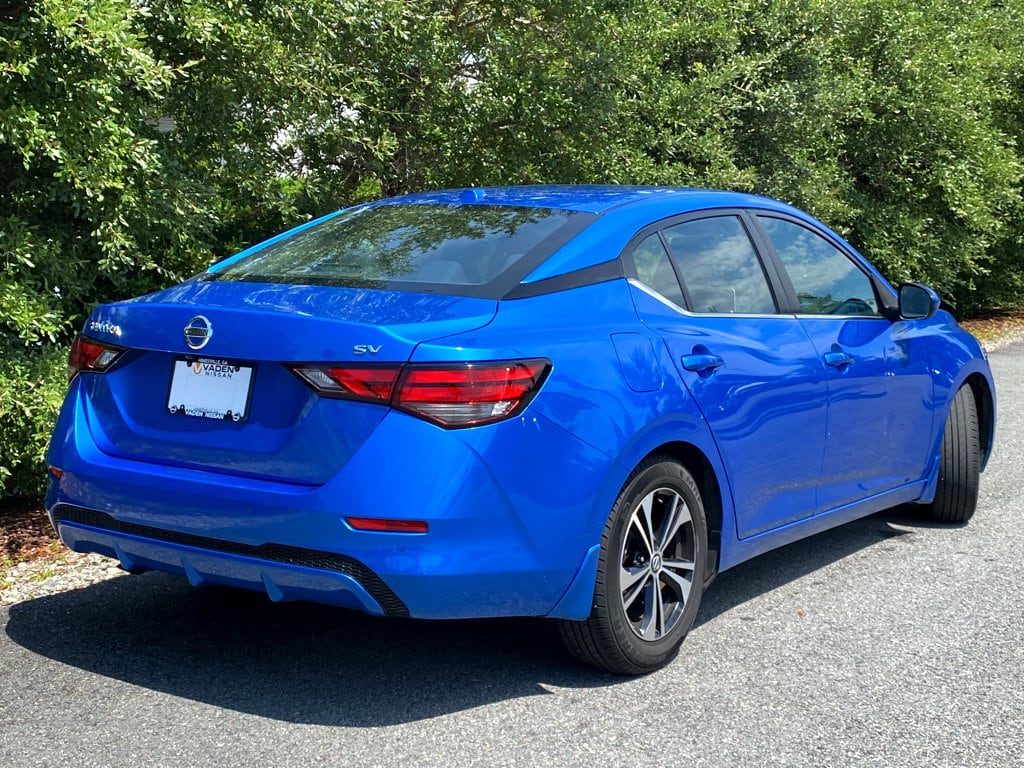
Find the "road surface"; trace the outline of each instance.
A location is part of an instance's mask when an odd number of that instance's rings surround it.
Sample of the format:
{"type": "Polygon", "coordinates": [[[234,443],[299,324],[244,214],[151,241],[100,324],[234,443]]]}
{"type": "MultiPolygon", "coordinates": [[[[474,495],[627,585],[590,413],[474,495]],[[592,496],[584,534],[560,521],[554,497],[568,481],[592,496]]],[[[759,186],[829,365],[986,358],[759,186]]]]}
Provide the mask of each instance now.
{"type": "Polygon", "coordinates": [[[895,512],[872,517],[770,553],[722,575],[707,595],[696,625],[674,664],[645,678],[619,679],[581,668],[564,656],[547,623],[538,620],[437,623],[375,619],[316,605],[272,605],[261,596],[225,590],[193,590],[182,580],[159,574],[124,577],[0,610],[0,765],[644,765],[1021,765],[1024,761],[1024,545],[1024,344],[992,353],[999,398],[998,439],[976,516],[966,527],[933,526],[895,512]]]}

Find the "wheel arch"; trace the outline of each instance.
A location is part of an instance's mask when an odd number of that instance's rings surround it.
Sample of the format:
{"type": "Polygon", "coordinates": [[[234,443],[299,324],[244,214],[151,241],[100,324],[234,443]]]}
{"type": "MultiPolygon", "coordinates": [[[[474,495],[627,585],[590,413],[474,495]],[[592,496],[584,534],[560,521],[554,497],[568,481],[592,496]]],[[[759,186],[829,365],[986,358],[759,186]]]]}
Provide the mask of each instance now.
{"type": "Polygon", "coordinates": [[[983,471],[991,454],[994,442],[995,424],[995,401],[994,394],[988,380],[980,372],[974,372],[967,377],[963,384],[970,387],[973,395],[978,413],[982,453],[982,469],[983,471]]]}
{"type": "Polygon", "coordinates": [[[680,463],[694,477],[701,495],[707,526],[709,556],[704,580],[706,584],[713,580],[718,571],[721,548],[723,517],[723,503],[722,490],[714,467],[703,451],[694,444],[680,441],[673,441],[659,446],[648,453],[641,462],[652,456],[660,455],[669,457],[680,463]]]}
{"type": "Polygon", "coordinates": [[[589,612],[585,618],[560,617],[559,630],[568,651],[578,660],[618,674],[635,675],[654,671],[672,659],[695,620],[708,579],[701,577],[713,571],[709,564],[707,517],[703,511],[715,511],[714,485],[700,469],[707,459],[691,445],[672,442],[654,447],[631,472],[610,513],[603,532],[589,612]]]}
{"type": "Polygon", "coordinates": [[[575,577],[548,617],[575,620],[583,620],[589,617],[597,572],[601,533],[614,502],[622,492],[636,468],[653,456],[667,457],[680,463],[693,477],[698,487],[705,510],[708,538],[708,556],[704,579],[705,587],[717,576],[721,559],[722,534],[724,523],[731,514],[731,498],[727,486],[724,490],[720,476],[724,471],[714,463],[707,453],[694,443],[678,440],[669,440],[658,443],[643,453],[635,452],[615,465],[619,471],[608,481],[610,494],[601,496],[611,500],[601,507],[600,526],[593,537],[588,538],[592,543],[584,556],[575,577]]]}

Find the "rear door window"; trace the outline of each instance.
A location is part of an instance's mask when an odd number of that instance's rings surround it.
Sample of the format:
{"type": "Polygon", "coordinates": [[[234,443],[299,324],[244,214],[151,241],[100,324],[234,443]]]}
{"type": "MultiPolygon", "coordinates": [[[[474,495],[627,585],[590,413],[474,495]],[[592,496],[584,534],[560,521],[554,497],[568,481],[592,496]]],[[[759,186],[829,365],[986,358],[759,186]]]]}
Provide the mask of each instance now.
{"type": "Polygon", "coordinates": [[[648,236],[635,247],[633,255],[638,279],[651,288],[680,307],[685,307],[685,300],[679,281],[658,232],[648,236]]]}
{"type": "Polygon", "coordinates": [[[722,314],[774,314],[777,310],[775,301],[760,260],[741,220],[736,216],[719,216],[688,221],[666,228],[663,233],[671,255],[679,269],[694,312],[722,314]]]}

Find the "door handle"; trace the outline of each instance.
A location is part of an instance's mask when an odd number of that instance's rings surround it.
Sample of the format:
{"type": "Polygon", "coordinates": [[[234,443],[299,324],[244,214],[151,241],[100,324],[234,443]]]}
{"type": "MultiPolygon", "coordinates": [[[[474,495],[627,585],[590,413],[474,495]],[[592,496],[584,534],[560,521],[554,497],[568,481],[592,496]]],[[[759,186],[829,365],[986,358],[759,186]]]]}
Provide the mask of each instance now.
{"type": "Polygon", "coordinates": [[[709,375],[719,368],[724,365],[724,360],[719,356],[711,354],[692,354],[682,356],[681,360],[683,368],[689,371],[697,372],[702,375],[709,375]]]}
{"type": "Polygon", "coordinates": [[[843,351],[833,351],[825,354],[824,357],[826,364],[835,368],[842,369],[851,365],[854,361],[854,359],[843,351]]]}

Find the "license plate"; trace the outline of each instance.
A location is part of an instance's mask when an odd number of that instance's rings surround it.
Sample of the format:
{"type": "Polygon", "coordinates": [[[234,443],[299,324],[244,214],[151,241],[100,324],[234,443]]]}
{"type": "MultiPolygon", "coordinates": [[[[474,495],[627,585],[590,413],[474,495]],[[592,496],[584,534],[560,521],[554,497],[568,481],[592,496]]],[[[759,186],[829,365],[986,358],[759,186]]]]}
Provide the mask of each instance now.
{"type": "Polygon", "coordinates": [[[241,422],[247,420],[253,368],[218,359],[197,359],[193,360],[177,359],[174,364],[166,410],[172,414],[241,422]]]}

